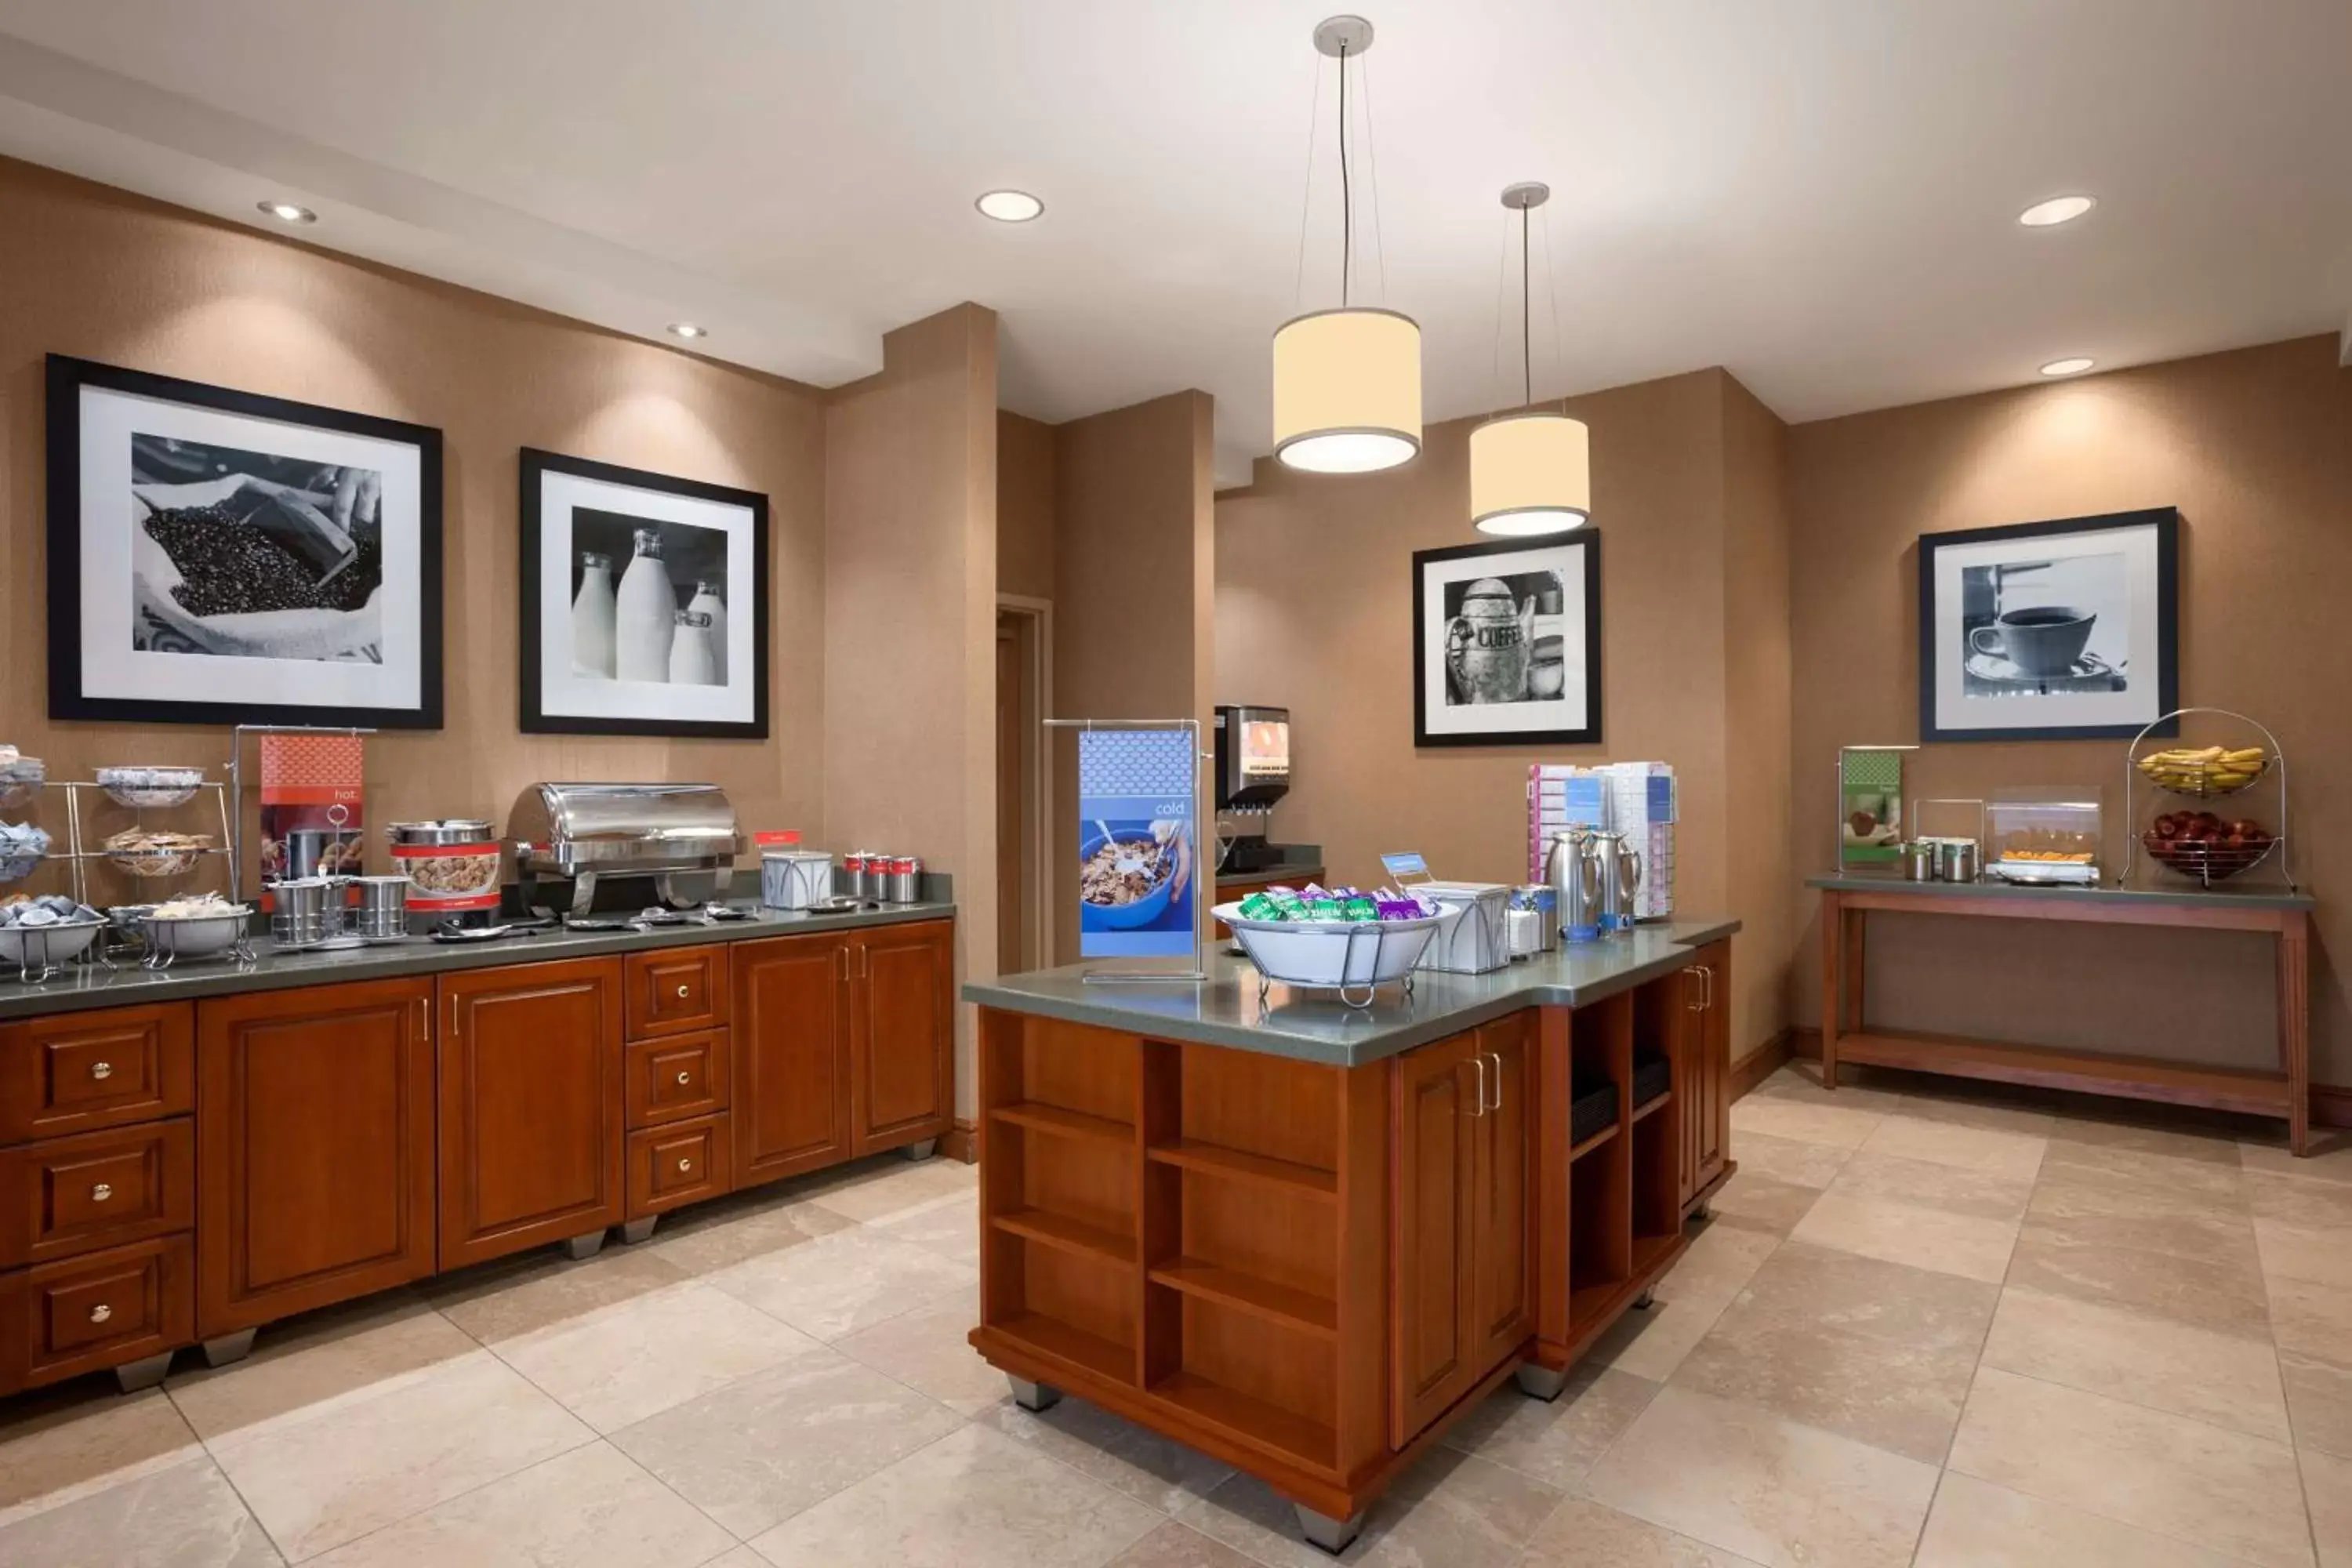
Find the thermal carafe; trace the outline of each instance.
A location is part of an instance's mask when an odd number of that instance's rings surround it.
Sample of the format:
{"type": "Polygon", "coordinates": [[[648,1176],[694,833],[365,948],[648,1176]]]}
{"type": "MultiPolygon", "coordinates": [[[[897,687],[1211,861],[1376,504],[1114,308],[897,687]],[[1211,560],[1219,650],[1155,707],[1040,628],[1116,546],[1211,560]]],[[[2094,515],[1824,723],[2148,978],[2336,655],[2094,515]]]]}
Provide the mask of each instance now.
{"type": "Polygon", "coordinates": [[[1601,931],[1601,896],[1599,863],[1591,853],[1587,834],[1580,829],[1554,834],[1547,858],[1547,875],[1556,892],[1557,914],[1561,938],[1572,943],[1597,941],[1601,931]]]}
{"type": "Polygon", "coordinates": [[[1612,829],[1591,829],[1587,836],[1589,852],[1597,866],[1600,884],[1600,925],[1604,931],[1629,930],[1634,922],[1635,897],[1640,886],[1641,866],[1639,853],[1626,847],[1622,834],[1612,829]]]}

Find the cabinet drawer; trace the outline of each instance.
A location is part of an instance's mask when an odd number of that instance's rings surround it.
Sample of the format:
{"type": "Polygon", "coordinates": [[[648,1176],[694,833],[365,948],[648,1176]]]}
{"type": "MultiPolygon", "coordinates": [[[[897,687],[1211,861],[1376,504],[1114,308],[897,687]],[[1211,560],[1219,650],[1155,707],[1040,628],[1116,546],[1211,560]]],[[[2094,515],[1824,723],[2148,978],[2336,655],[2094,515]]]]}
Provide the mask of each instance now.
{"type": "Polygon", "coordinates": [[[0,1145],[188,1113],[194,1106],[194,1005],[182,1003],[68,1014],[0,1026],[0,1145]]]}
{"type": "Polygon", "coordinates": [[[43,1383],[146,1357],[192,1342],[194,1335],[194,1267],[192,1240],[184,1233],[0,1276],[0,1388],[43,1383]]]}
{"type": "Polygon", "coordinates": [[[628,1137],[628,1215],[634,1219],[722,1194],[730,1190],[728,1117],[719,1115],[640,1131],[628,1137]]]}
{"type": "Polygon", "coordinates": [[[723,1029],[632,1042],[626,1047],[625,1106],[627,1125],[633,1130],[710,1114],[727,1109],[730,1079],[729,1032],[723,1029]]]}
{"type": "Polygon", "coordinates": [[[188,1228],[193,1225],[194,1145],[192,1121],[184,1119],[51,1140],[0,1152],[0,1268],[39,1263],[188,1228]]]}
{"type": "Polygon", "coordinates": [[[625,1022],[630,1039],[715,1028],[728,1022],[728,961],[725,947],[707,946],[631,954],[625,961],[625,1022]]]}

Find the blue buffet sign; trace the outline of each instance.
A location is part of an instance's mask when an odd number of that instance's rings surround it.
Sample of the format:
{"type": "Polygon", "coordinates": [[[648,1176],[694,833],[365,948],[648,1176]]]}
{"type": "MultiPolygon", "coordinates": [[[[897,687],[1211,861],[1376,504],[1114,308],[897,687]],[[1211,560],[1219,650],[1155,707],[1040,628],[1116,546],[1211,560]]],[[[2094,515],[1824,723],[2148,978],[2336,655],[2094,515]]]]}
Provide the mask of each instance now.
{"type": "Polygon", "coordinates": [[[1080,953],[1082,957],[1192,957],[1194,951],[1196,740],[1187,730],[1084,730],[1079,739],[1079,846],[1080,953]]]}

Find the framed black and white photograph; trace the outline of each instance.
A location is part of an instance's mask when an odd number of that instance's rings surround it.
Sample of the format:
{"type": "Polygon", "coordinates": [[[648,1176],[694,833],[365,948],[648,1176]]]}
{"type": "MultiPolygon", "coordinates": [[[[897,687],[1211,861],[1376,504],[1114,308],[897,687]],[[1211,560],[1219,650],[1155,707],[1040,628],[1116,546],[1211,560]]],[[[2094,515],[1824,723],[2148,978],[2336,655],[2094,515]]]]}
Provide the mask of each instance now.
{"type": "Polygon", "coordinates": [[[47,369],[50,716],[57,719],[143,722],[267,723],[434,729],[442,723],[442,435],[429,427],[53,355],[47,369]]]}
{"type": "Polygon", "coordinates": [[[526,448],[521,453],[521,730],[530,732],[763,739],[768,735],[767,624],[768,501],[758,493],[526,448]]]}
{"type": "MultiPolygon", "coordinates": [[[[2177,660],[2178,512],[2168,508],[1925,535],[1918,541],[1921,740],[2127,739],[2179,707],[2177,660]]],[[[2153,731],[2165,737],[2177,733],[2177,721],[2153,731]]]]}
{"type": "Polygon", "coordinates": [[[1600,535],[1587,529],[1544,543],[1508,541],[1419,552],[1412,555],[1416,746],[1597,743],[1601,734],[1600,535]]]}

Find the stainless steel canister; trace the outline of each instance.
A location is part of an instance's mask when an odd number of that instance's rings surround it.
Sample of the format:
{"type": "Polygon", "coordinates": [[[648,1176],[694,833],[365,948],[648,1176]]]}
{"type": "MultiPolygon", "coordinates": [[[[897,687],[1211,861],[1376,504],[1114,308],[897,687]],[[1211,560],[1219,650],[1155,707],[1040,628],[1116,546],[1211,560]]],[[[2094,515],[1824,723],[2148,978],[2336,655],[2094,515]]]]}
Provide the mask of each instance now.
{"type": "Polygon", "coordinates": [[[857,892],[862,899],[879,900],[886,897],[889,875],[889,866],[893,857],[884,852],[867,850],[863,857],[863,868],[858,879],[857,892]]]}
{"type": "Polygon", "coordinates": [[[1952,839],[1942,841],[1937,847],[1937,873],[1939,879],[1948,882],[1970,883],[1978,879],[1979,847],[1973,840],[1952,839]]]}
{"type": "Polygon", "coordinates": [[[364,876],[350,879],[357,898],[352,912],[352,934],[377,941],[407,935],[407,903],[410,883],[406,876],[364,876]]]}
{"type": "Polygon", "coordinates": [[[1904,879],[1916,882],[1937,880],[1937,846],[1933,842],[1916,841],[1903,844],[1899,853],[1904,879]]]}
{"type": "Polygon", "coordinates": [[[272,939],[280,945],[294,946],[306,945],[337,933],[339,910],[334,900],[341,892],[340,883],[322,877],[274,881],[266,886],[273,905],[270,922],[272,939]]]}
{"type": "Polygon", "coordinates": [[[922,862],[919,857],[896,857],[889,859],[883,901],[898,904],[919,902],[922,862]]]}

